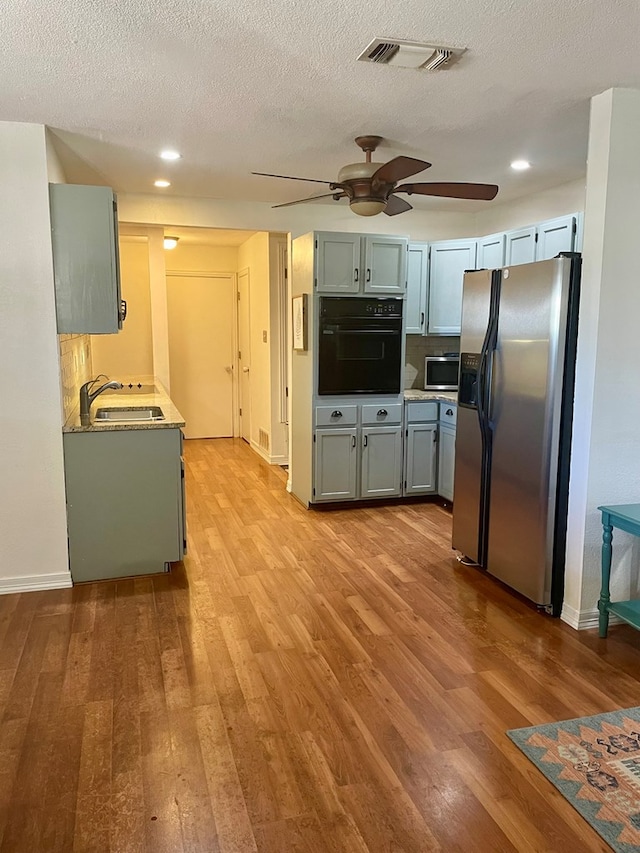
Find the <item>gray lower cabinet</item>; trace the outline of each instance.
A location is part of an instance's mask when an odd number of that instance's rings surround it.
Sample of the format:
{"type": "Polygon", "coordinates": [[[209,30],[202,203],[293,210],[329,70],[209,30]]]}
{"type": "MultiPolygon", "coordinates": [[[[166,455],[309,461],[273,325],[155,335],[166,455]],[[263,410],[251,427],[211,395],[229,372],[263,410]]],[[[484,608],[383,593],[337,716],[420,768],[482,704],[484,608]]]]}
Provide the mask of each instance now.
{"type": "Polygon", "coordinates": [[[122,325],[123,314],[121,298],[116,197],[109,187],[65,184],[50,184],[49,190],[56,303],[57,333],[79,333],[102,334],[117,333],[122,325]]]}
{"type": "MultiPolygon", "coordinates": [[[[328,427],[316,429],[314,437],[314,483],[313,502],[352,500],[400,496],[402,475],[402,426],[398,424],[392,426],[382,425],[345,428],[328,427]]],[[[347,407],[343,407],[348,417],[347,407]]],[[[388,410],[396,408],[389,405],[388,410]]]]}
{"type": "Polygon", "coordinates": [[[402,426],[383,426],[381,427],[367,427],[362,429],[362,456],[360,497],[364,498],[385,497],[399,497],[401,492],[402,458],[402,426]]]}
{"type": "Polygon", "coordinates": [[[169,563],[182,559],[186,539],[180,429],[160,429],[111,430],[63,434],[64,442],[70,569],[74,582],[139,575],[166,571],[169,563]]]}
{"type": "Polygon", "coordinates": [[[357,496],[357,439],[358,429],[354,428],[338,428],[316,429],[314,437],[315,460],[314,501],[333,501],[353,499],[357,496]]]}
{"type": "Polygon", "coordinates": [[[438,452],[438,494],[453,503],[454,493],[455,438],[456,434],[455,427],[446,426],[441,423],[439,431],[438,452]]]}
{"type": "Polygon", "coordinates": [[[407,427],[406,438],[405,467],[405,478],[404,495],[414,495],[435,493],[437,488],[437,453],[438,423],[409,423],[407,427]]]}

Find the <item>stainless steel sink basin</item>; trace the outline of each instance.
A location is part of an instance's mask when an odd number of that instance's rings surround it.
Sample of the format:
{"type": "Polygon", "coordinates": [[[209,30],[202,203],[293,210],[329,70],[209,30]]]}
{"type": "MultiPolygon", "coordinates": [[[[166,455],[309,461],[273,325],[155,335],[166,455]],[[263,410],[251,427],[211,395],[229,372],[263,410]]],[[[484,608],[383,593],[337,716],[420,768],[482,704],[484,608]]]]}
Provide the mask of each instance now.
{"type": "Polygon", "coordinates": [[[101,407],[96,410],[95,415],[95,421],[123,422],[136,421],[157,421],[166,419],[160,406],[128,406],[126,407],[101,407]]]}

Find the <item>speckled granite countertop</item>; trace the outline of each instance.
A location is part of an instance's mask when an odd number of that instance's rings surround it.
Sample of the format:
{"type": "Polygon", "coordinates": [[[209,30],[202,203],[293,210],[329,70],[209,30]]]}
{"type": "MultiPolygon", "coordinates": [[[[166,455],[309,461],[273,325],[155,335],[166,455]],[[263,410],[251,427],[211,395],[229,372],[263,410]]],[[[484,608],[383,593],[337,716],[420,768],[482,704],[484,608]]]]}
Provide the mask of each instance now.
{"type": "Polygon", "coordinates": [[[419,389],[408,389],[404,391],[404,397],[405,401],[439,401],[453,403],[457,404],[457,392],[453,391],[449,392],[441,392],[427,391],[419,389]]]}
{"type": "Polygon", "coordinates": [[[95,432],[119,430],[161,429],[184,427],[185,423],[184,419],[173,403],[162,385],[157,379],[152,379],[154,390],[141,393],[135,390],[131,391],[115,392],[108,391],[98,396],[91,406],[91,423],[88,427],[80,425],[79,405],[68,419],[63,428],[63,433],[84,432],[95,432]],[[116,407],[145,407],[147,406],[160,406],[164,415],[164,420],[153,421],[149,420],[119,422],[109,421],[94,421],[95,410],[101,407],[107,408],[116,407]]]}

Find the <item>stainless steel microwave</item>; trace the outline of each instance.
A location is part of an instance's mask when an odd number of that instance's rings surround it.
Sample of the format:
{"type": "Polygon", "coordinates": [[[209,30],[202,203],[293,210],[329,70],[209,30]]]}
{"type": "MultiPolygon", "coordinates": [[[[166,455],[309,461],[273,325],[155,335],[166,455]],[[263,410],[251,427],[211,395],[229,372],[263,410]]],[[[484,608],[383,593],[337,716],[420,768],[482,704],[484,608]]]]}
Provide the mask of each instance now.
{"type": "Polygon", "coordinates": [[[429,356],[425,358],[425,377],[424,390],[441,391],[458,390],[459,362],[459,355],[454,356],[429,356]]]}

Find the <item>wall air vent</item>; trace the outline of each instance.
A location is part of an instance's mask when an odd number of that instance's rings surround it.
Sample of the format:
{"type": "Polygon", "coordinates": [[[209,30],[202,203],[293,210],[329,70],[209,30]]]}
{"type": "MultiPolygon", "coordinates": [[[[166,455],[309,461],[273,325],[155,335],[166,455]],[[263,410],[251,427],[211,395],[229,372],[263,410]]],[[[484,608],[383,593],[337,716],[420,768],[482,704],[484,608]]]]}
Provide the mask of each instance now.
{"type": "Polygon", "coordinates": [[[358,61],[365,61],[374,63],[432,71],[439,70],[444,70],[452,66],[466,52],[466,48],[458,48],[387,38],[375,38],[358,57],[358,61]]]}

